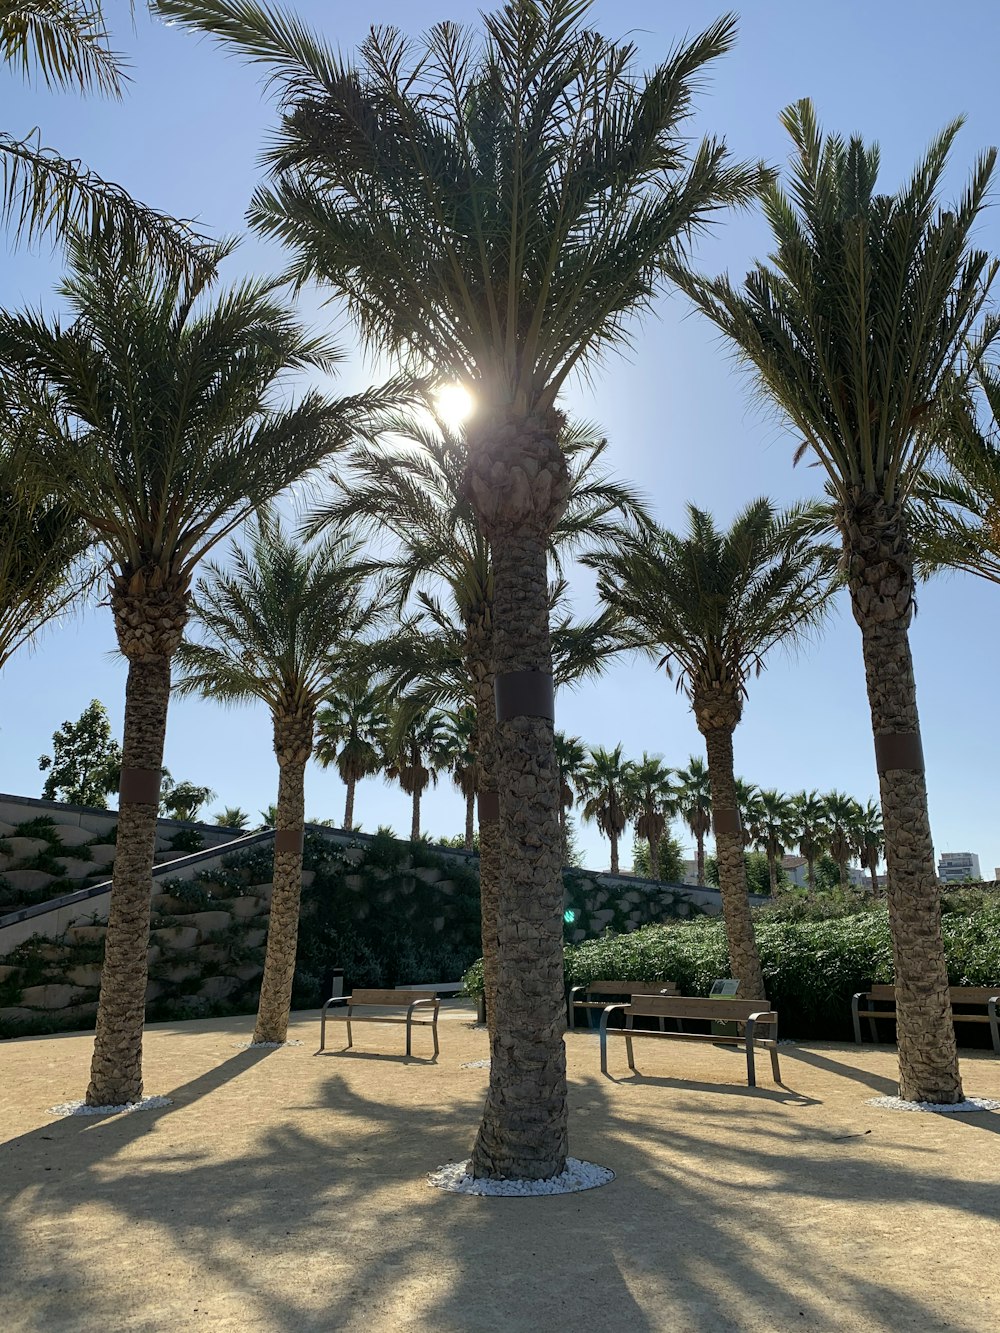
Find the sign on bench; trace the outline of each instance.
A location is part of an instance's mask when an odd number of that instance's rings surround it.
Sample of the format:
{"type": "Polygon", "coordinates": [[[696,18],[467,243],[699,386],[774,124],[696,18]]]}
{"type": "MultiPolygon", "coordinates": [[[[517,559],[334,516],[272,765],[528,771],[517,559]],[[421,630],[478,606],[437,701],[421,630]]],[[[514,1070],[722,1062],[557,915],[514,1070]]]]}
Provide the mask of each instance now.
{"type": "MultiPolygon", "coordinates": [[[[949,988],[954,1023],[989,1023],[994,1052],[1000,1056],[1000,1018],[997,1013],[1000,1002],[1000,985],[986,987],[958,986],[949,988]],[[963,1009],[973,1009],[978,1012],[964,1012],[963,1009]]],[[[879,1043],[877,1024],[878,1019],[895,1020],[896,990],[893,985],[873,985],[869,990],[853,994],[851,1003],[854,1034],[857,1044],[862,1044],[861,1019],[865,1017],[868,1021],[872,1042],[879,1043]]]]}
{"type": "Polygon", "coordinates": [[[321,1038],[319,1051],[325,1050],[326,1025],[328,1021],[344,1021],[347,1028],[347,1048],[353,1047],[352,1024],[359,1022],[406,1024],[406,1057],[411,1055],[412,1027],[417,1026],[431,1026],[435,1058],[439,1053],[437,1027],[439,999],[415,988],[408,990],[356,990],[349,996],[334,996],[324,1004],[321,1013],[321,1038]],[[373,1008],[382,1012],[356,1012],[360,1006],[366,1010],[373,1008]],[[330,1012],[331,1006],[343,1006],[342,1010],[330,1012]],[[430,1017],[423,1016],[428,1009],[432,1012],[430,1017]]]}
{"type": "Polygon", "coordinates": [[[637,1072],[634,1059],[633,1042],[636,1038],[681,1041],[696,1041],[745,1046],[748,1086],[756,1087],[754,1056],[755,1049],[761,1047],[769,1050],[774,1081],[780,1083],[777,1043],[778,1013],[767,1008],[767,1000],[736,1000],[732,999],[641,995],[635,994],[628,1005],[609,1005],[602,1015],[600,1027],[601,1072],[607,1076],[607,1039],[609,1035],[624,1037],[629,1067],[633,1072],[637,1072]],[[732,1020],[745,1024],[744,1036],[722,1036],[706,1033],[675,1032],[636,1029],[633,1025],[636,1016],[667,1019],[732,1020]],[[625,1026],[620,1029],[609,1028],[608,1020],[615,1011],[624,1014],[625,1026]],[[769,1033],[764,1037],[757,1035],[761,1026],[769,1033]]]}

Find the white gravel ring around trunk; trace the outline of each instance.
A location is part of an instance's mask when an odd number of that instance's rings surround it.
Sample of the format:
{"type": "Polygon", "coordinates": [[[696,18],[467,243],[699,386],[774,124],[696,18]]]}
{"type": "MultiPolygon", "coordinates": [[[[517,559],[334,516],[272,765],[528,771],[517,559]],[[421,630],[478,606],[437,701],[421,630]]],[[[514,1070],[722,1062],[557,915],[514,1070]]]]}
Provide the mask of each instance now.
{"type": "Polygon", "coordinates": [[[164,1096],[149,1096],[132,1103],[112,1105],[92,1106],[81,1100],[58,1104],[47,1109],[49,1113],[60,1117],[77,1116],[89,1116],[121,1114],[158,1109],[173,1105],[172,1099],[164,1096]]]}
{"type": "Polygon", "coordinates": [[[466,1069],[489,1069],[491,1066],[491,1060],[487,1058],[479,1060],[462,1063],[459,1068],[466,1069]]]}
{"type": "Polygon", "coordinates": [[[967,1098],[957,1103],[932,1103],[909,1101],[896,1096],[868,1099],[867,1104],[883,1109],[902,1112],[926,1112],[938,1114],[962,1114],[986,1111],[1000,1111],[1000,1100],[985,1098],[967,1098]]]}
{"type": "Polygon", "coordinates": [[[541,1180],[519,1179],[475,1179],[470,1174],[471,1160],[447,1163],[428,1175],[428,1186],[450,1192],[469,1195],[497,1197],[523,1197],[557,1195],[584,1191],[606,1185],[615,1179],[615,1173],[610,1169],[569,1157],[562,1174],[541,1180]]]}
{"type": "Polygon", "coordinates": [[[301,1047],[305,1044],[300,1040],[288,1040],[281,1042],[259,1042],[247,1041],[230,1043],[234,1048],[243,1050],[264,1049],[278,1049],[290,1047],[301,1047]]]}

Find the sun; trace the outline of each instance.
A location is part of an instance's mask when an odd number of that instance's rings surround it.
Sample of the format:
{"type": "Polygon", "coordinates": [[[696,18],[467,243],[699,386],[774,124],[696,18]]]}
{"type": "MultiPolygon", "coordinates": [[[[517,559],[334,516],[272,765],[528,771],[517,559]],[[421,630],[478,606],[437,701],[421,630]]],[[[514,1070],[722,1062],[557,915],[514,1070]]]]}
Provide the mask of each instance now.
{"type": "Polygon", "coordinates": [[[452,430],[460,429],[466,420],[473,412],[475,405],[473,397],[463,385],[456,383],[441,386],[434,395],[437,415],[440,417],[445,426],[452,430]]]}

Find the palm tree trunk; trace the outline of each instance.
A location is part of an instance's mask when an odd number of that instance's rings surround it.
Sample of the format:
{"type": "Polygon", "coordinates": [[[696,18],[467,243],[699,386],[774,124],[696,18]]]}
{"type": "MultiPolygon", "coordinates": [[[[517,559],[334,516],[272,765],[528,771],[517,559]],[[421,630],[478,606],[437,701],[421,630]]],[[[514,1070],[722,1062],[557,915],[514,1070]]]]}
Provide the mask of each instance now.
{"type": "Polygon", "coordinates": [[[883,815],[889,920],[894,952],[900,1096],[908,1100],[955,1104],[963,1098],[941,926],[940,896],[929,819],[914,676],[908,629],[913,607],[912,562],[901,510],[871,496],[860,495],[841,516],[852,608],[861,631],[883,815]]]}
{"type": "Polygon", "coordinates": [[[650,835],[648,840],[650,852],[650,877],[655,880],[660,880],[660,868],[659,853],[660,839],[659,835],[650,835]]]}
{"type": "Polygon", "coordinates": [[[776,895],[778,891],[777,859],[774,851],[768,850],[767,855],[770,889],[772,897],[776,895]]]}
{"type": "Polygon", "coordinates": [[[807,887],[814,892],[816,887],[815,862],[815,858],[807,858],[807,887]]]}
{"type": "Polygon", "coordinates": [[[466,797],[466,811],[464,849],[468,852],[472,852],[474,848],[475,820],[475,810],[476,796],[475,792],[470,790],[466,797]]]}
{"type": "Polygon", "coordinates": [[[614,875],[619,875],[619,851],[618,846],[619,840],[618,835],[614,832],[609,833],[610,847],[610,873],[614,875]]]}
{"type": "Polygon", "coordinates": [[[480,786],[478,791],[479,861],[482,946],[485,1008],[488,1026],[492,1034],[494,1026],[498,969],[497,902],[501,860],[499,801],[496,784],[496,713],[492,656],[492,634],[485,616],[468,622],[466,628],[467,665],[473,686],[476,715],[477,759],[480,786]]]}
{"type": "Polygon", "coordinates": [[[418,781],[412,790],[411,807],[412,811],[411,818],[411,828],[410,837],[411,841],[418,841],[420,837],[421,795],[421,789],[418,781]]]}
{"type": "Polygon", "coordinates": [[[302,877],[304,814],[304,776],[313,741],[313,717],[274,717],[274,746],[279,766],[279,780],[275,829],[273,881],[264,970],[253,1043],[285,1042],[287,1036],[296,959],[302,877]]]}
{"type": "Polygon", "coordinates": [[[869,857],[868,867],[871,879],[873,897],[878,895],[878,883],[877,868],[878,858],[876,853],[872,852],[869,857]]]}
{"type": "Polygon", "coordinates": [[[847,864],[844,860],[838,859],[838,865],[839,885],[842,889],[846,889],[849,885],[849,878],[847,864]]]}
{"type": "Polygon", "coordinates": [[[705,851],[704,834],[699,832],[696,836],[696,876],[697,886],[705,887],[705,851]]]}
{"type": "Polygon", "coordinates": [[[356,783],[356,779],[352,776],[347,779],[346,786],[346,797],[344,821],[344,828],[347,830],[352,830],[354,826],[354,814],[356,783]]]}
{"type": "Polygon", "coordinates": [[[568,864],[569,847],[568,842],[568,812],[566,807],[560,802],[559,818],[562,850],[562,858],[564,864],[568,864]]]}
{"type": "Polygon", "coordinates": [[[740,981],[740,997],[746,999],[764,999],[766,995],[748,897],[743,841],[739,822],[733,754],[733,726],[718,724],[730,710],[709,705],[698,711],[697,720],[705,739],[715,828],[716,853],[725,927],[733,977],[740,981]]]}
{"type": "MultiPolygon", "coordinates": [[[[166,654],[130,655],[126,691],[117,843],[90,1078],[85,1101],[92,1106],[122,1105],[140,1100],[143,1091],[142,1048],[150,922],[150,907],[160,786],[170,688],[170,656],[166,654]]],[[[119,628],[119,638],[125,648],[125,636],[119,628]]]]}
{"type": "Polygon", "coordinates": [[[546,1179],[563,1171],[568,1147],[563,940],[564,897],[559,819],[561,786],[554,748],[554,721],[546,542],[568,494],[567,465],[554,437],[555,423],[512,418],[493,422],[471,449],[467,486],[491,542],[494,578],[494,660],[497,712],[498,787],[500,798],[501,860],[497,908],[498,978],[491,1046],[490,1086],[472,1157],[472,1172],[476,1177],[546,1179]]]}

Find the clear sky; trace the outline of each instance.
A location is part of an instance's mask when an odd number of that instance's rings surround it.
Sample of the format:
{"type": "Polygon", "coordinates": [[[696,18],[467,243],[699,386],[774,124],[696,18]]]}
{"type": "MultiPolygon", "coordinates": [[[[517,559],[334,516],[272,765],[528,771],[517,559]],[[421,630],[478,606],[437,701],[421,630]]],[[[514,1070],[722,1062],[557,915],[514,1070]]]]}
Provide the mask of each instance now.
{"type": "MultiPolygon", "coordinates": [[[[824,126],[880,140],[885,184],[893,189],[934,133],[957,114],[966,116],[951,175],[956,192],[980,149],[1000,140],[1000,101],[996,81],[1000,9],[989,0],[840,0],[836,5],[787,0],[746,0],[737,50],[718,64],[700,103],[698,127],[726,136],[735,154],[783,163],[788,151],[777,113],[799,96],[812,96],[824,126]]],[[[214,234],[243,233],[243,213],[258,175],[257,156],[274,116],[254,74],[215,46],[138,14],[133,31],[124,0],[107,0],[117,45],[130,60],[133,83],[123,105],[26,89],[8,70],[0,75],[3,128],[22,134],[37,125],[48,143],[173,214],[196,218],[214,234]]],[[[673,296],[644,322],[633,354],[602,366],[593,384],[572,386],[568,405],[607,431],[615,469],[643,487],[660,522],[679,525],[687,500],[711,509],[725,522],[752,497],[766,493],[784,504],[818,490],[818,472],[790,464],[797,441],[774,415],[756,404],[712,330],[673,296]]],[[[1000,588],[958,574],[923,588],[912,633],[936,848],[978,852],[987,877],[1000,861],[996,766],[1000,723],[996,693],[1000,588]]],[[[737,769],[747,780],[785,790],[838,788],[863,799],[878,794],[857,627],[842,605],[822,638],[791,658],[778,656],[752,688],[735,744],[737,769]]],[[[6,666],[2,680],[0,789],[37,796],[43,781],[36,764],[56,727],[99,697],[120,729],[125,672],[115,650],[109,610],[97,606],[49,634],[6,666]]],[[[647,750],[678,766],[700,750],[700,738],[683,699],[648,663],[620,664],[598,682],[558,700],[558,726],[592,744],[623,745],[630,756],[647,750]]],[[[222,802],[258,811],[275,798],[276,774],[267,719],[260,710],[225,711],[205,702],[172,703],[165,759],[175,778],[209,784],[222,802]]],[[[296,9],[350,50],[372,22],[395,24],[413,33],[442,18],[473,20],[479,7],[471,0],[301,0],[296,9]]],[[[650,64],[680,35],[708,25],[723,7],[708,0],[598,0],[592,18],[609,36],[630,32],[650,64]]],[[[0,270],[0,304],[46,303],[59,272],[59,255],[6,250],[0,270]]],[[[726,221],[700,251],[702,266],[741,274],[768,241],[759,216],[726,221]]],[[[409,827],[407,798],[377,779],[359,788],[357,816],[368,831],[385,822],[404,833],[409,827]]],[[[353,350],[351,331],[313,295],[302,306],[313,322],[338,326],[350,355],[336,387],[351,391],[376,377],[353,350]]],[[[445,781],[425,802],[424,828],[434,835],[461,831],[464,807],[445,781]]],[[[343,788],[334,773],[310,770],[306,810],[315,818],[343,816],[343,788]]],[[[281,255],[249,235],[230,264],[230,273],[276,271],[281,255]]],[[[594,828],[582,829],[587,863],[607,865],[607,845],[594,828]]],[[[1000,221],[994,208],[982,222],[980,242],[1000,254],[1000,221]]],[[[578,606],[587,610],[588,584],[578,580],[578,606]]]]}

